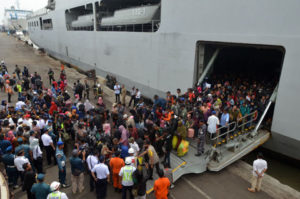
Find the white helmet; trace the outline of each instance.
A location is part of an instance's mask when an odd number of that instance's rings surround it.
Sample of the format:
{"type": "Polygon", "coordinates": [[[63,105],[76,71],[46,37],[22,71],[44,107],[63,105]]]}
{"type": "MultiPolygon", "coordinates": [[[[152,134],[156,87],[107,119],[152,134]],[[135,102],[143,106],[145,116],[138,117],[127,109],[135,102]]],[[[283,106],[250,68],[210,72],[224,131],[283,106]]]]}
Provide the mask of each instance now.
{"type": "Polygon", "coordinates": [[[129,154],[133,154],[134,153],[134,149],[133,148],[129,148],[128,152],[129,154]]]}
{"type": "Polygon", "coordinates": [[[53,181],[50,186],[50,187],[52,191],[56,191],[60,186],[60,183],[56,181],[53,181]]]}
{"type": "Polygon", "coordinates": [[[126,157],[125,162],[126,165],[130,165],[132,162],[131,158],[130,157],[126,157]]]}

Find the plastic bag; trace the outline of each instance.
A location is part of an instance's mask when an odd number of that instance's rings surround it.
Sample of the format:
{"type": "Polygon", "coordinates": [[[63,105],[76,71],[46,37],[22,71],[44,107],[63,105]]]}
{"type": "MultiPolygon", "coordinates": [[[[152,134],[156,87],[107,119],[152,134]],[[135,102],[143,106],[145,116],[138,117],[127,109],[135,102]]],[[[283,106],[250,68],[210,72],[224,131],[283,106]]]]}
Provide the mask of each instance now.
{"type": "Polygon", "coordinates": [[[177,155],[180,157],[183,156],[188,152],[189,148],[189,142],[185,140],[182,140],[178,147],[177,151],[177,155]]]}
{"type": "Polygon", "coordinates": [[[178,141],[178,137],[177,136],[173,136],[172,142],[172,146],[174,150],[175,149],[178,141]]]}

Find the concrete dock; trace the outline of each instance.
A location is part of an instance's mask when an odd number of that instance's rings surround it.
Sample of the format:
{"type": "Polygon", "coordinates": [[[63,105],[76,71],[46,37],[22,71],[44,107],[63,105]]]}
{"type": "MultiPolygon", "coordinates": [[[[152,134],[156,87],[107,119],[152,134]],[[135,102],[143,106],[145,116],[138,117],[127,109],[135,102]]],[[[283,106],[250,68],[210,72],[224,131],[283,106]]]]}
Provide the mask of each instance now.
{"type": "MultiPolygon", "coordinates": [[[[282,184],[277,180],[268,175],[265,176],[262,183],[262,191],[257,193],[250,193],[247,189],[250,185],[252,166],[242,161],[238,161],[218,173],[208,172],[196,175],[190,174],[183,177],[176,182],[174,187],[170,192],[170,198],[175,199],[181,199],[185,198],[192,199],[228,199],[226,198],[235,199],[257,199],[270,199],[268,198],[289,199],[300,198],[300,193],[292,188],[282,184]]],[[[0,36],[0,59],[4,59],[7,65],[10,75],[17,63],[22,70],[24,65],[28,66],[30,73],[37,71],[42,77],[46,86],[49,86],[48,77],[47,73],[50,67],[54,70],[56,79],[58,79],[60,68],[60,62],[40,53],[31,47],[11,36],[1,33],[0,36]]],[[[70,187],[62,190],[63,192],[67,193],[68,197],[73,199],[90,198],[96,198],[95,193],[89,191],[89,176],[85,175],[85,191],[79,194],[73,195],[70,187]]],[[[71,85],[79,79],[83,81],[86,76],[71,68],[65,67],[69,86],[68,90],[72,93],[71,85]]],[[[50,184],[53,180],[58,180],[58,170],[57,166],[52,166],[46,169],[46,176],[45,181],[50,184]]],[[[114,97],[113,91],[105,87],[104,90],[105,93],[104,98],[107,107],[111,107],[114,97]]],[[[21,191],[21,188],[13,191],[15,198],[22,199],[26,199],[26,193],[21,191]]],[[[111,185],[108,188],[108,198],[121,198],[121,194],[115,193],[111,185]]],[[[67,162],[67,183],[70,183],[70,164],[67,162]]],[[[0,92],[1,99],[7,99],[7,94],[0,92]]],[[[149,198],[155,198],[153,192],[146,197],[149,198]]],[[[17,99],[16,93],[12,98],[15,103],[17,99]]],[[[93,104],[96,101],[92,100],[93,104]]]]}

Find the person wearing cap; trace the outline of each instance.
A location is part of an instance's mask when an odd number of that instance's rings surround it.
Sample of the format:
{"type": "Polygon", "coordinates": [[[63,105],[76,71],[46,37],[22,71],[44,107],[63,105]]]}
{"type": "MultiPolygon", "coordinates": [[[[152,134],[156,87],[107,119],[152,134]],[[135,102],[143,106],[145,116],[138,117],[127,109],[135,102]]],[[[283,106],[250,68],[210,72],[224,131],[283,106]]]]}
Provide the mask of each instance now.
{"type": "Polygon", "coordinates": [[[129,191],[130,197],[130,199],[133,199],[132,189],[134,184],[133,179],[133,173],[134,173],[136,169],[135,167],[130,164],[132,164],[132,160],[130,157],[126,157],[125,162],[125,166],[121,168],[120,173],[119,171],[120,181],[122,181],[122,199],[126,199],[127,197],[127,191],[129,191]]]}
{"type": "Polygon", "coordinates": [[[31,189],[33,184],[36,183],[35,173],[34,173],[30,164],[31,163],[24,163],[22,167],[23,167],[24,171],[24,182],[22,187],[22,191],[26,191],[27,193],[27,195],[28,199],[35,199],[35,196],[32,194],[31,189]]]}
{"type": "Polygon", "coordinates": [[[7,147],[11,146],[11,142],[7,140],[3,139],[5,138],[4,134],[0,134],[0,147],[1,151],[6,152],[4,151],[8,148],[7,147]]]}
{"type": "Polygon", "coordinates": [[[64,144],[61,140],[61,138],[60,137],[58,143],[57,141],[57,146],[55,154],[58,167],[59,173],[59,182],[60,182],[62,187],[65,188],[68,186],[65,181],[66,181],[66,157],[63,150],[64,146],[64,144]]]}
{"type": "Polygon", "coordinates": [[[51,190],[49,185],[45,183],[44,184],[44,179],[45,175],[43,173],[39,173],[37,176],[37,183],[34,184],[31,189],[31,193],[35,196],[36,199],[46,199],[49,193],[51,193],[51,190]]]}
{"type": "Polygon", "coordinates": [[[248,191],[253,192],[259,192],[261,188],[262,179],[264,175],[264,174],[267,170],[268,166],[266,160],[262,159],[264,158],[262,153],[260,151],[257,156],[257,158],[253,163],[253,175],[252,177],[251,188],[248,188],[248,191]]]}
{"type": "Polygon", "coordinates": [[[133,148],[129,148],[128,152],[129,156],[127,157],[131,159],[131,166],[134,166],[136,169],[137,165],[137,159],[135,155],[135,150],[133,148]]]}
{"type": "Polygon", "coordinates": [[[55,149],[52,138],[51,137],[49,134],[49,133],[48,129],[45,129],[45,131],[41,137],[42,142],[44,147],[45,147],[47,160],[49,166],[52,163],[51,156],[55,158],[55,149]]]}
{"type": "Polygon", "coordinates": [[[28,144],[23,144],[23,139],[19,137],[17,140],[17,141],[19,145],[19,147],[18,145],[15,149],[15,154],[19,154],[17,153],[21,150],[23,150],[26,158],[29,159],[30,159],[30,153],[29,155],[30,151],[30,148],[28,144]]]}
{"type": "Polygon", "coordinates": [[[88,166],[90,178],[90,192],[94,192],[95,182],[91,173],[93,168],[98,164],[99,160],[98,155],[99,157],[99,152],[98,150],[94,150],[90,155],[89,154],[86,160],[88,166]]]}
{"type": "Polygon", "coordinates": [[[115,153],[115,157],[111,158],[110,163],[109,163],[112,173],[113,186],[115,189],[115,191],[121,192],[122,188],[122,185],[119,177],[119,173],[122,167],[126,166],[125,165],[124,160],[119,156],[121,155],[119,151],[116,151],[115,153]]]}
{"type": "Polygon", "coordinates": [[[31,142],[31,151],[33,162],[33,164],[35,168],[37,171],[37,173],[43,173],[43,158],[42,154],[43,154],[40,148],[39,143],[39,139],[35,138],[33,138],[31,142]]]}
{"type": "Polygon", "coordinates": [[[95,166],[92,170],[92,173],[91,173],[96,183],[96,191],[97,199],[105,199],[107,194],[107,185],[110,181],[110,173],[107,165],[104,164],[105,159],[104,156],[100,156],[99,161],[100,163],[95,166]]]}
{"type": "Polygon", "coordinates": [[[68,199],[67,195],[65,194],[67,193],[60,192],[60,183],[56,181],[53,181],[50,186],[50,188],[52,192],[53,193],[49,193],[47,197],[47,199],[68,199]]]}
{"type": "Polygon", "coordinates": [[[86,153],[84,149],[82,152],[81,152],[76,149],[75,148],[72,152],[72,157],[69,159],[71,167],[71,172],[72,190],[73,194],[76,194],[78,188],[80,194],[84,189],[83,183],[84,181],[84,169],[85,155],[86,153]],[[78,156],[80,152],[82,155],[82,159],[79,157],[78,156]]]}
{"type": "Polygon", "coordinates": [[[205,120],[201,120],[199,121],[200,129],[199,127],[198,132],[197,139],[198,137],[197,148],[197,154],[196,152],[195,156],[201,156],[204,152],[204,147],[206,136],[207,127],[204,121],[205,120]]]}
{"type": "Polygon", "coordinates": [[[13,149],[11,145],[7,147],[5,151],[6,152],[2,157],[2,162],[4,163],[6,171],[6,173],[8,177],[8,182],[10,186],[11,184],[14,188],[18,188],[17,181],[18,176],[17,175],[17,170],[15,165],[14,164],[14,160],[15,156],[12,153],[12,149],[13,149]]]}
{"type": "Polygon", "coordinates": [[[156,199],[168,199],[168,196],[169,188],[171,185],[170,181],[165,175],[163,170],[159,170],[158,173],[159,177],[156,181],[155,179],[153,190],[154,189],[156,199]]]}
{"type": "Polygon", "coordinates": [[[14,160],[14,164],[16,167],[18,171],[18,176],[22,177],[21,178],[21,182],[23,183],[24,179],[24,173],[23,164],[28,163],[29,163],[29,161],[24,155],[24,150],[20,150],[14,160]]]}
{"type": "Polygon", "coordinates": [[[212,111],[212,115],[208,117],[207,123],[208,127],[207,129],[210,134],[210,138],[215,138],[213,137],[218,136],[218,134],[217,130],[219,123],[220,125],[219,119],[216,115],[216,111],[212,111]]]}

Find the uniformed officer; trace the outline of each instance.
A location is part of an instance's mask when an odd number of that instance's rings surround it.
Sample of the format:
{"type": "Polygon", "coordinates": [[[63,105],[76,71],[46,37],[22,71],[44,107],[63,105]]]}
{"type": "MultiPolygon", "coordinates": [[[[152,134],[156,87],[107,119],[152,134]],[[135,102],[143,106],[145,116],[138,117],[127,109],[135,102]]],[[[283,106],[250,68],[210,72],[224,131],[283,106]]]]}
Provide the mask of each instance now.
{"type": "Polygon", "coordinates": [[[24,150],[24,154],[25,152],[24,156],[28,159],[30,159],[30,158],[29,154],[30,148],[28,144],[23,144],[23,140],[22,138],[18,138],[17,141],[19,145],[15,148],[15,154],[19,154],[17,153],[21,150],[24,150]]]}
{"type": "Polygon", "coordinates": [[[100,163],[96,165],[95,166],[92,170],[92,173],[91,173],[93,177],[96,182],[96,189],[97,199],[105,199],[106,197],[107,189],[107,185],[110,181],[110,173],[108,168],[107,165],[104,164],[104,160],[105,160],[104,156],[99,157],[99,161],[100,163]]]}
{"type": "Polygon", "coordinates": [[[119,175],[122,182],[122,199],[126,199],[127,191],[128,190],[130,195],[130,199],[132,199],[134,198],[132,193],[132,189],[134,184],[132,175],[136,169],[135,167],[131,165],[132,163],[132,159],[129,157],[128,156],[125,160],[125,166],[121,168],[119,175]]]}
{"type": "Polygon", "coordinates": [[[66,179],[66,157],[63,151],[64,144],[60,139],[57,143],[56,155],[57,165],[58,163],[59,175],[59,181],[64,189],[66,187],[68,186],[65,181],[66,179]]]}
{"type": "Polygon", "coordinates": [[[17,174],[18,172],[15,165],[14,164],[14,160],[15,156],[12,153],[12,146],[10,146],[6,148],[6,155],[5,153],[2,157],[2,160],[5,165],[6,171],[8,178],[9,185],[13,185],[13,188],[18,188],[17,181],[18,174],[17,176],[17,174]]]}
{"type": "Polygon", "coordinates": [[[67,195],[64,193],[59,191],[60,187],[60,183],[56,181],[55,181],[51,183],[50,188],[52,192],[53,193],[48,194],[47,199],[68,199],[67,195]]]}
{"type": "Polygon", "coordinates": [[[194,155],[197,156],[201,156],[204,152],[204,147],[206,136],[207,127],[203,120],[199,121],[200,127],[198,131],[198,136],[197,134],[198,138],[197,149],[197,154],[194,155]]]}
{"type": "Polygon", "coordinates": [[[38,183],[34,184],[31,189],[31,193],[34,194],[36,199],[46,199],[49,193],[51,193],[51,190],[49,185],[43,182],[44,180],[45,175],[41,173],[37,175],[37,179],[38,183]]]}

